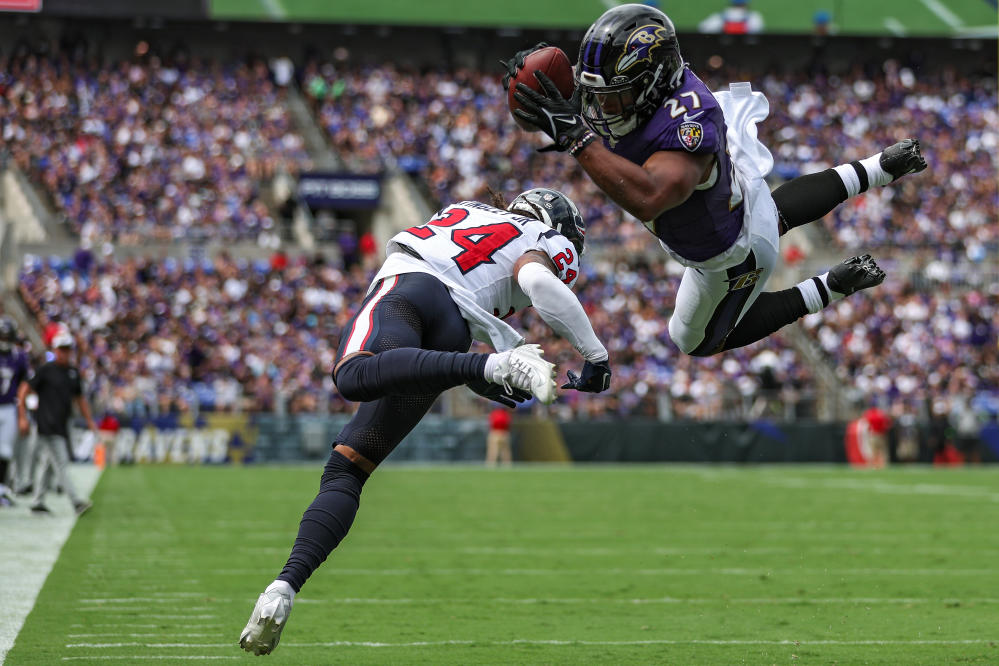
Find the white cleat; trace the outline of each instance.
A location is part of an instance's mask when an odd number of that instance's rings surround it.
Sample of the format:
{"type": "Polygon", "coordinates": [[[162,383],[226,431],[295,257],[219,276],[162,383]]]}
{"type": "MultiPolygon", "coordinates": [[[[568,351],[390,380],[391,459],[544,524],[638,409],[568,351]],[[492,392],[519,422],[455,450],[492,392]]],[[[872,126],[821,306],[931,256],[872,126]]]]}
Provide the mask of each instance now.
{"type": "Polygon", "coordinates": [[[543,359],[541,346],[535,344],[520,346],[503,353],[499,362],[493,373],[493,382],[502,385],[508,389],[512,387],[531,392],[541,403],[550,404],[555,400],[557,390],[555,365],[543,359]]]}
{"type": "Polygon", "coordinates": [[[259,597],[249,620],[240,637],[240,648],[259,656],[269,654],[273,651],[279,642],[281,633],[286,623],[292,607],[295,593],[286,581],[273,581],[259,597]]]}

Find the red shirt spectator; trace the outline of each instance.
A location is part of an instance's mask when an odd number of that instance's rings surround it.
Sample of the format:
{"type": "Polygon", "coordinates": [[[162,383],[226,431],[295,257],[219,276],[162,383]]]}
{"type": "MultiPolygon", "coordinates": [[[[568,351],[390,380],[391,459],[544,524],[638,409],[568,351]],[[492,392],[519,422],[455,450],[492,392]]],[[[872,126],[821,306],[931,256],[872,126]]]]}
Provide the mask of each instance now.
{"type": "Polygon", "coordinates": [[[492,410],[489,417],[490,429],[500,431],[508,431],[510,428],[511,418],[509,410],[501,408],[497,408],[492,410]]]}

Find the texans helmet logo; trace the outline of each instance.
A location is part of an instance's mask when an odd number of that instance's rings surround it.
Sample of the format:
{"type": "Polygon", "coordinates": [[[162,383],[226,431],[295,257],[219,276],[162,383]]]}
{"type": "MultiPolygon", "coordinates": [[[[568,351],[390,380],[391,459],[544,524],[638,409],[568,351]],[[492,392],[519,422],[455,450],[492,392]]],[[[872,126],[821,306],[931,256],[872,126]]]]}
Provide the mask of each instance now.
{"type": "Polygon", "coordinates": [[[654,24],[648,24],[639,27],[633,31],[627,40],[622,54],[617,63],[616,68],[616,73],[622,73],[641,62],[652,62],[652,51],[661,46],[666,37],[666,27],[654,24]]]}

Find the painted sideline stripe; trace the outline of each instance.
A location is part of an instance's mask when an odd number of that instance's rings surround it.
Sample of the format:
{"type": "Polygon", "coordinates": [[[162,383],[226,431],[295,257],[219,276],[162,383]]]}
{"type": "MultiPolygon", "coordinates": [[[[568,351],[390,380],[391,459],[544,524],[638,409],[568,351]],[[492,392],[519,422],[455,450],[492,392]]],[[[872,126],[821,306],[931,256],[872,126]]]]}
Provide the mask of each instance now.
{"type": "Polygon", "coordinates": [[[982,499],[999,503],[999,493],[982,486],[955,486],[928,483],[898,484],[881,481],[854,479],[814,479],[790,476],[765,478],[764,482],[770,485],[793,488],[800,488],[812,490],[816,488],[837,489],[845,489],[864,492],[904,495],[923,495],[939,497],[952,497],[982,499]]]}
{"type": "MultiPolygon", "coordinates": [[[[686,604],[735,604],[758,605],[801,604],[868,604],[872,605],[893,604],[999,604],[999,598],[949,598],[945,599],[927,598],[872,598],[860,597],[856,598],[842,597],[820,598],[793,597],[745,598],[683,598],[664,597],[658,598],[605,599],[601,598],[492,598],[485,601],[489,603],[522,605],[543,604],[617,604],[621,605],[686,604]]],[[[367,598],[343,598],[339,599],[296,599],[296,603],[311,603],[391,605],[402,605],[428,603],[482,603],[484,599],[414,598],[387,599],[367,598]]]]}
{"type": "MultiPolygon", "coordinates": [[[[485,640],[459,640],[403,642],[351,641],[342,641],[303,643],[281,643],[286,648],[347,647],[427,647],[457,645],[484,645],[499,646],[522,645],[580,646],[690,645],[788,645],[799,646],[822,645],[858,646],[967,645],[989,644],[999,642],[999,638],[989,639],[925,639],[903,640],[882,639],[838,640],[820,639],[816,640],[706,639],[662,639],[607,641],[589,640],[515,639],[507,641],[485,640]]],[[[193,643],[149,643],[125,642],[121,643],[89,643],[67,644],[66,648],[79,648],[102,649],[126,647],[163,648],[193,648],[232,649],[233,645],[229,643],[215,644],[193,643]]],[[[103,655],[99,658],[110,658],[103,655]]]]}
{"type": "Polygon", "coordinates": [[[450,645],[473,645],[484,644],[501,646],[505,645],[602,646],[658,645],[791,645],[795,646],[824,645],[963,645],[995,643],[996,639],[918,640],[791,640],[689,639],[683,640],[657,639],[626,641],[550,640],[515,639],[508,641],[434,641],[402,643],[356,642],[349,641],[318,643],[289,643],[289,647],[408,647],[450,645]]]}
{"type": "MultiPolygon", "coordinates": [[[[0,561],[4,566],[5,571],[16,572],[16,575],[4,575],[0,592],[0,665],[4,661],[35,602],[40,591],[77,519],[67,499],[50,492],[46,502],[53,512],[52,516],[39,516],[31,514],[28,501],[20,501],[17,506],[3,508],[3,519],[0,523],[0,561]]],[[[102,472],[92,465],[74,465],[67,469],[72,482],[82,497],[89,497],[102,472]]],[[[91,512],[102,510],[98,504],[91,512]]],[[[89,514],[84,520],[94,517],[89,514]]]]}
{"type": "MultiPolygon", "coordinates": [[[[335,568],[336,574],[347,576],[477,576],[541,576],[550,577],[564,575],[624,576],[628,575],[651,576],[694,576],[717,575],[746,576],[804,575],[877,576],[887,575],[910,576],[974,576],[995,575],[995,568],[973,568],[953,569],[941,568],[798,568],[790,569],[722,567],[724,568],[608,568],[552,569],[428,568],[371,569],[363,568],[335,568]]],[[[264,570],[242,569],[221,569],[202,572],[211,575],[255,575],[261,573],[273,573],[273,569],[264,570]]],[[[96,607],[82,610],[99,610],[106,613],[106,609],[96,607]]]]}
{"type": "MultiPolygon", "coordinates": [[[[765,597],[745,598],[707,597],[601,598],[491,598],[487,599],[473,598],[442,598],[424,597],[420,598],[296,598],[296,604],[339,604],[396,605],[425,604],[476,604],[485,603],[524,605],[553,603],[558,604],[724,604],[771,605],[788,604],[942,604],[999,604],[999,598],[986,597],[976,598],[945,598],[841,597],[765,597]]],[[[92,626],[133,627],[156,627],[160,625],[120,625],[110,623],[102,625],[87,625],[86,629],[92,626]]],[[[253,599],[231,599],[215,599],[221,603],[253,603],[253,599]]],[[[99,634],[70,634],[69,637],[95,635],[99,634]]],[[[81,629],[85,625],[73,625],[81,629]]],[[[136,636],[141,634],[118,634],[136,636]]],[[[200,623],[199,628],[205,627],[200,623]]]]}
{"type": "Polygon", "coordinates": [[[194,655],[121,655],[117,656],[105,655],[98,656],[78,656],[62,657],[61,660],[66,661],[87,660],[91,661],[118,660],[184,660],[229,660],[241,658],[236,656],[216,656],[194,655]]]}

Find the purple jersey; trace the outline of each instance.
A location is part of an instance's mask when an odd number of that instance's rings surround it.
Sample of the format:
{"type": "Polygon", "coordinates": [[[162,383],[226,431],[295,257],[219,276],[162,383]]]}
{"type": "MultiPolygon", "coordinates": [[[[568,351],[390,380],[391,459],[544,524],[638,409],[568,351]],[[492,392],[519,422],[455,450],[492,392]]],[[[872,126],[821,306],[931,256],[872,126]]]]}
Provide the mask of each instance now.
{"type": "Polygon", "coordinates": [[[686,70],[679,88],[656,112],[651,119],[611,147],[612,151],[639,165],[643,164],[654,153],[666,150],[715,155],[715,162],[708,180],[697,188],[685,202],[664,212],[646,225],[675,253],[691,261],[704,261],[727,250],[737,238],[743,226],[742,189],[736,184],[733,190],[733,173],[726,142],[726,126],[722,111],[715,98],[702,81],[691,70],[686,70]]]}
{"type": "Polygon", "coordinates": [[[0,353],[0,404],[15,404],[19,385],[26,377],[29,367],[27,356],[24,352],[15,349],[5,353],[0,353]]]}

